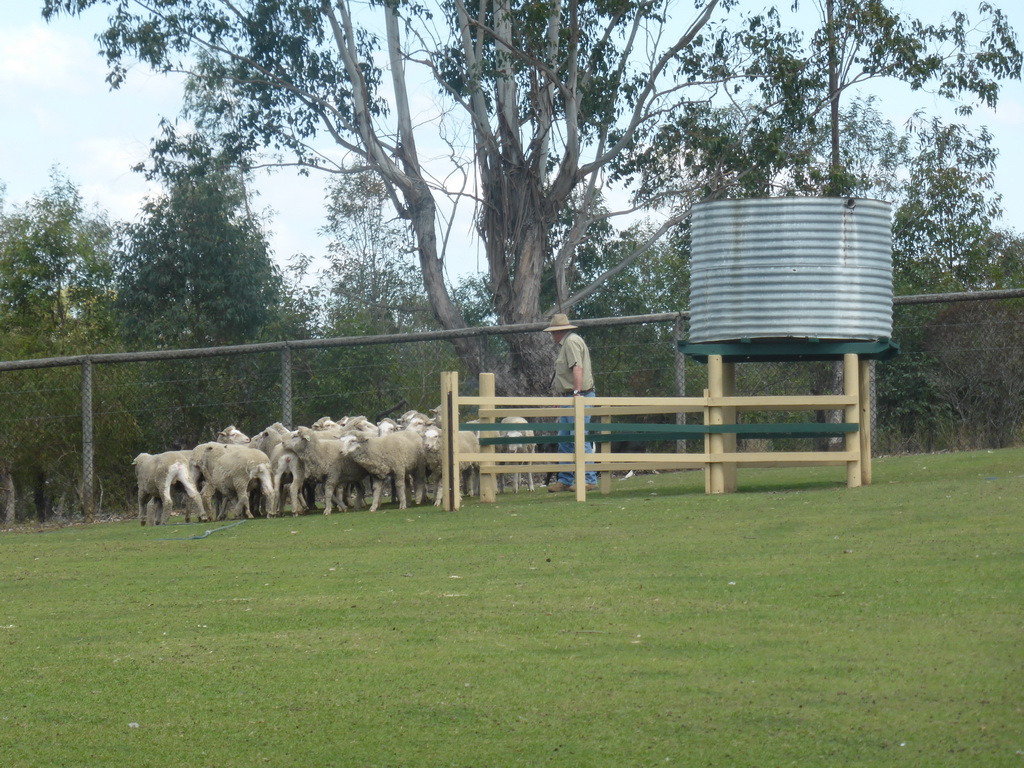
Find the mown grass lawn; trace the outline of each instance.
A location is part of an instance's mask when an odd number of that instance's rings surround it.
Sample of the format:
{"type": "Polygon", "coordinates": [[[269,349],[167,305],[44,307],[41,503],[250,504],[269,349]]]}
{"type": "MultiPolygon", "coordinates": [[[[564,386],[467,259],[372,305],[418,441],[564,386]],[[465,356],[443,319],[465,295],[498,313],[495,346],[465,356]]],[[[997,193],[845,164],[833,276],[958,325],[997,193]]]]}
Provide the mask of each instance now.
{"type": "Polygon", "coordinates": [[[616,479],[614,493],[577,504],[566,494],[506,494],[495,504],[467,503],[457,514],[424,507],[247,522],[191,541],[214,524],[141,527],[134,521],[0,534],[0,765],[12,766],[664,766],[1024,766],[1024,450],[875,459],[874,486],[849,490],[842,469],[741,470],[739,494],[708,498],[699,472],[616,479]]]}

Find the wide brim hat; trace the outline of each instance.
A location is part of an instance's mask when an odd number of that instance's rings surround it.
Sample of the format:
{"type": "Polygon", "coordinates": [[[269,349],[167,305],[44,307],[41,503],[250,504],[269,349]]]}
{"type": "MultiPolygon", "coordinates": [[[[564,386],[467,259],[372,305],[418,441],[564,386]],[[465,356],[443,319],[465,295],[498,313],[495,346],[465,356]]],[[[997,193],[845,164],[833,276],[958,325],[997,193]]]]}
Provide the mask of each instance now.
{"type": "Polygon", "coordinates": [[[551,325],[543,330],[547,332],[577,329],[578,326],[571,324],[566,314],[562,313],[556,313],[551,319],[551,325]]]}

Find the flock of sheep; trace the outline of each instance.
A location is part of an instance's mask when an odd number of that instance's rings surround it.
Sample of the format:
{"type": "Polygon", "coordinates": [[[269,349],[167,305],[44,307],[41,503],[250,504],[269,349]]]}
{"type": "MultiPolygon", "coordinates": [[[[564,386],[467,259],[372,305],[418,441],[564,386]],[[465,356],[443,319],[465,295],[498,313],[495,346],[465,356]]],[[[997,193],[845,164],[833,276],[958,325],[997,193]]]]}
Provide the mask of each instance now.
{"type": "MultiPolygon", "coordinates": [[[[412,503],[423,504],[429,482],[440,485],[442,432],[436,419],[417,411],[408,411],[397,420],[388,418],[376,424],[359,415],[335,421],[324,416],[311,426],[291,430],[277,422],[251,438],[232,425],[221,431],[214,442],[202,443],[190,451],[169,451],[157,454],[141,453],[133,459],[138,487],[138,512],[141,525],[166,523],[173,507],[172,492],[185,493],[185,522],[190,522],[193,511],[201,521],[240,517],[252,518],[261,511],[271,518],[284,513],[286,496],[293,516],[315,509],[317,495],[322,494],[325,515],[330,515],[336,505],[343,511],[362,506],[366,492],[373,494],[369,510],[375,512],[386,489],[402,510],[412,503]]],[[[467,493],[479,489],[479,466],[466,462],[460,469],[461,481],[467,493]]],[[[480,440],[474,432],[459,431],[460,452],[478,453],[480,440]]],[[[535,450],[532,443],[507,446],[510,452],[535,450]]],[[[526,429],[502,434],[533,437],[526,429]]],[[[507,417],[506,423],[526,423],[525,418],[507,417]]],[[[443,502],[439,488],[434,494],[435,506],[443,502]]],[[[525,476],[530,490],[534,490],[533,476],[525,476]]],[[[519,491],[519,475],[515,475],[514,490],[519,491]]]]}

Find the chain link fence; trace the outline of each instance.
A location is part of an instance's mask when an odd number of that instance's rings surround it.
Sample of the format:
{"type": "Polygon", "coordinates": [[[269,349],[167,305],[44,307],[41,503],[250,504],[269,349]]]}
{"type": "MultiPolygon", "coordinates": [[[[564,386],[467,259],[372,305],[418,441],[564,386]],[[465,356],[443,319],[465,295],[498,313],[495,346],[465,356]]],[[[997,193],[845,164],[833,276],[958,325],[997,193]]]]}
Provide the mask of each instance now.
{"type": "MultiPolygon", "coordinates": [[[[289,426],[310,424],[322,416],[364,415],[375,420],[411,409],[427,410],[438,405],[440,372],[457,369],[468,392],[475,384],[449,343],[457,335],[485,336],[490,350],[500,349],[510,333],[538,332],[540,325],[397,336],[312,340],[218,348],[0,362],[0,511],[9,522],[129,514],[135,507],[134,456],[191,447],[233,424],[251,436],[278,420],[289,426]],[[12,501],[9,482],[17,489],[12,501]]],[[[1005,447],[1021,441],[1024,429],[1024,290],[898,298],[894,310],[894,336],[902,351],[895,360],[875,364],[873,437],[875,455],[1005,447]]],[[[686,312],[578,322],[592,350],[599,393],[611,396],[700,396],[706,385],[706,367],[678,354],[677,343],[685,338],[686,312]]],[[[827,394],[841,383],[834,363],[754,363],[737,365],[738,394],[827,394]]],[[[786,448],[761,443],[751,449],[786,448]]]]}

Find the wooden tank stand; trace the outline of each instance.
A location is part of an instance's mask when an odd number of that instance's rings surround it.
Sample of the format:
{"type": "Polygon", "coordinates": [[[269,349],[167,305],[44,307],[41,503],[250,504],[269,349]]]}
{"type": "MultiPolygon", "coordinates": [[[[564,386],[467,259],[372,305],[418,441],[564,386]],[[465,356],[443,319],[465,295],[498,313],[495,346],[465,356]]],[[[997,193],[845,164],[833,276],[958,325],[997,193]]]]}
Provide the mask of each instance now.
{"type": "MultiPolygon", "coordinates": [[[[888,339],[864,342],[851,341],[820,341],[811,339],[803,341],[769,342],[679,343],[680,352],[708,365],[707,411],[704,422],[714,429],[704,438],[709,462],[705,477],[705,491],[710,494],[736,492],[738,459],[742,457],[744,464],[767,467],[793,465],[792,456],[777,456],[773,461],[772,454],[737,454],[736,437],[747,432],[736,418],[738,406],[777,408],[778,398],[737,398],[735,366],[739,362],[782,362],[843,361],[844,449],[848,488],[872,483],[871,443],[870,361],[892,358],[898,351],[898,345],[888,339]]],[[[807,437],[816,437],[815,424],[797,425],[807,437]]],[[[815,463],[810,454],[807,462],[815,463]]]]}
{"type": "MultiPolygon", "coordinates": [[[[600,493],[611,492],[611,473],[646,470],[704,469],[706,493],[719,494],[736,491],[738,467],[845,466],[848,487],[871,484],[871,454],[870,361],[887,359],[898,353],[898,346],[887,340],[876,342],[819,342],[811,340],[798,343],[679,344],[681,352],[707,365],[709,384],[702,397],[496,397],[494,373],[480,373],[479,395],[461,396],[457,372],[441,373],[442,472],[440,491],[446,510],[459,510],[462,494],[457,480],[460,469],[476,463],[480,471],[479,493],[482,501],[495,502],[497,475],[515,472],[550,472],[569,468],[578,476],[590,468],[598,472],[600,493]],[[736,363],[815,360],[842,361],[845,370],[843,395],[736,396],[736,363]],[[737,451],[738,438],[843,438],[842,451],[737,451]],[[818,411],[842,410],[843,422],[826,424],[814,422],[740,423],[739,413],[754,411],[818,411]],[[611,442],[703,441],[703,452],[612,453],[611,442]],[[497,446],[520,444],[548,444],[572,441],[571,453],[498,453],[497,446]],[[681,414],[703,415],[703,423],[637,423],[636,416],[658,415],[672,419],[681,414]],[[532,436],[507,437],[506,432],[522,430],[520,424],[501,424],[503,416],[531,417],[532,436]],[[478,434],[480,446],[477,452],[464,452],[457,435],[461,430],[478,434]],[[460,411],[475,408],[475,418],[464,422],[460,411]],[[595,442],[595,453],[585,453],[584,442],[595,442]],[[558,422],[560,416],[571,416],[571,426],[558,422]],[[562,431],[573,433],[569,441],[562,431]]],[[[586,501],[586,484],[576,485],[576,501],[586,501]]]]}

